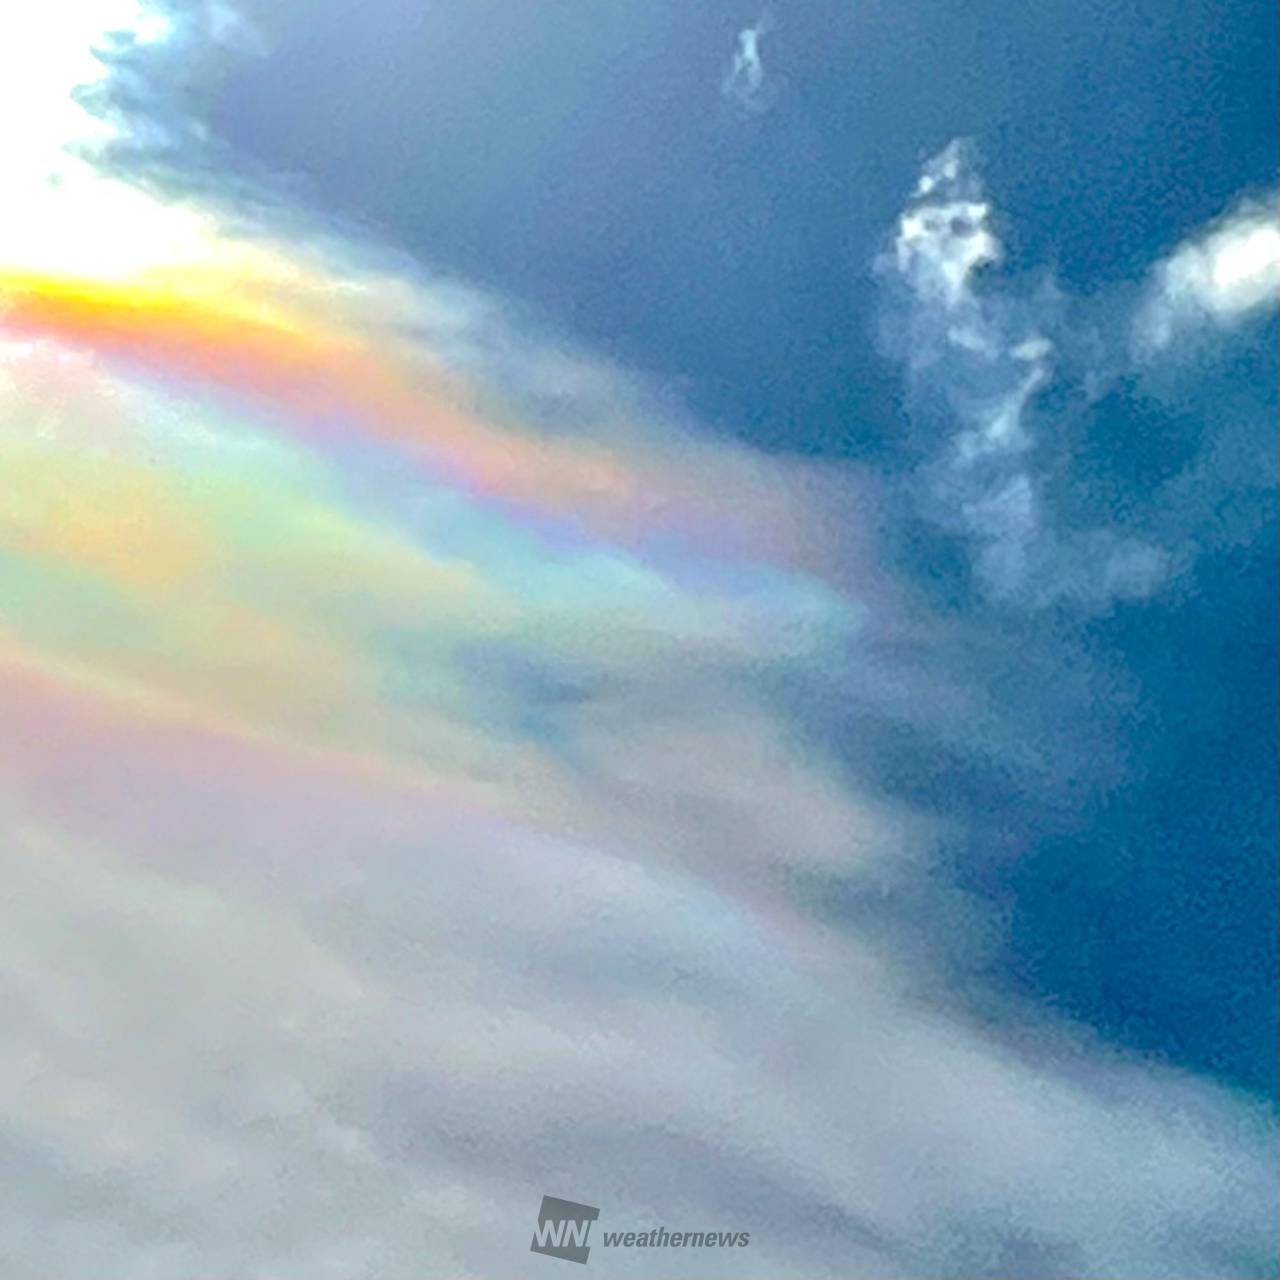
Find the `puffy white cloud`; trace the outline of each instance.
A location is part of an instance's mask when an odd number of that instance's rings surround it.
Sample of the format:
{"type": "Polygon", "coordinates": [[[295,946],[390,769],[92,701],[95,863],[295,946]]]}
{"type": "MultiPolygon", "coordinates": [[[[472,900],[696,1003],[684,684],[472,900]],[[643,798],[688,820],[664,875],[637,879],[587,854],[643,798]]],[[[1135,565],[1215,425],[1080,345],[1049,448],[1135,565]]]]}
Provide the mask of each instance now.
{"type": "Polygon", "coordinates": [[[1151,354],[1206,326],[1225,329],[1280,304],[1280,197],[1273,195],[1265,200],[1244,200],[1218,222],[1185,241],[1152,270],[1146,301],[1135,319],[1135,338],[1140,352],[1151,354]]]}

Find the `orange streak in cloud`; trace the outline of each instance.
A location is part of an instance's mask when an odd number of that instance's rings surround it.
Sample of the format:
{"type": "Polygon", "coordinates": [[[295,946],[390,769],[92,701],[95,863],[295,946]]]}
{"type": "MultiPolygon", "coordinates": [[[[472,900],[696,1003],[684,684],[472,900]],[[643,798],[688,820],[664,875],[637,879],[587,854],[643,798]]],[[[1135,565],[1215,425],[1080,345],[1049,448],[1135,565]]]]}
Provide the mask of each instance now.
{"type": "Polygon", "coordinates": [[[648,488],[626,465],[591,443],[576,438],[571,445],[550,445],[500,431],[467,411],[426,369],[408,367],[392,350],[396,339],[335,330],[216,295],[203,296],[144,284],[122,286],[17,273],[0,273],[0,328],[26,338],[48,338],[62,344],[93,350],[105,358],[139,363],[150,372],[210,383],[281,405],[292,416],[342,424],[346,428],[422,454],[450,478],[491,497],[506,498],[535,508],[570,509],[616,533],[619,517],[627,524],[636,518],[638,492],[648,488]]]}

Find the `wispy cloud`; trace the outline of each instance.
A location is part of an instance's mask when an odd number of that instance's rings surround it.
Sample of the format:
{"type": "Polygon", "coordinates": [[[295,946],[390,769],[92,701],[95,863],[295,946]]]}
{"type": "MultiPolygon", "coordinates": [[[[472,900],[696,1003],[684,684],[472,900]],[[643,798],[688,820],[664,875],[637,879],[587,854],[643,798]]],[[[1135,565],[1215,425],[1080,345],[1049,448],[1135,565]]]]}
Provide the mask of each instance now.
{"type": "Polygon", "coordinates": [[[738,107],[753,113],[761,113],[773,106],[777,99],[778,87],[776,81],[766,73],[761,51],[762,39],[773,29],[775,21],[771,10],[766,8],[754,25],[742,29],[738,34],[729,67],[722,82],[722,92],[725,98],[738,107]]]}
{"type": "Polygon", "coordinates": [[[896,300],[894,346],[908,368],[918,412],[942,425],[944,437],[922,469],[926,505],[932,516],[967,539],[972,546],[977,577],[993,597],[1041,606],[1065,597],[1089,608],[1149,594],[1167,578],[1173,563],[1167,550],[1117,528],[1069,529],[1062,526],[1047,495],[1034,411],[1036,398],[1054,377],[1055,344],[1048,334],[1060,310],[1052,290],[1021,296],[997,282],[984,283],[983,272],[1001,263],[1003,249],[971,145],[958,139],[925,165],[911,200],[899,218],[891,249],[877,266],[896,300]]]}

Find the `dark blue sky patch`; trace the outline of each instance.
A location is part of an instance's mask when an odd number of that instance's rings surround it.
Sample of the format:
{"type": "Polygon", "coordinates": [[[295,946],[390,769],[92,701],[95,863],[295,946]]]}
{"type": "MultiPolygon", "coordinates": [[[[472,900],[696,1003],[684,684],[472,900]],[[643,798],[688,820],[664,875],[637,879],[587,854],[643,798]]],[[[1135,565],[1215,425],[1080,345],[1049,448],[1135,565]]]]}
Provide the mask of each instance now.
{"type": "Polygon", "coordinates": [[[1080,831],[1044,840],[998,876],[1013,901],[1010,969],[1020,984],[1129,1045],[1275,1096],[1277,1015],[1277,822],[1273,771],[1276,749],[1274,525],[1265,545],[1244,564],[1228,553],[1206,560],[1197,574],[1197,589],[1177,610],[1153,604],[1095,624],[1100,642],[1120,649],[1144,686],[1143,708],[1131,727],[1145,776],[1101,799],[1080,831]]]}

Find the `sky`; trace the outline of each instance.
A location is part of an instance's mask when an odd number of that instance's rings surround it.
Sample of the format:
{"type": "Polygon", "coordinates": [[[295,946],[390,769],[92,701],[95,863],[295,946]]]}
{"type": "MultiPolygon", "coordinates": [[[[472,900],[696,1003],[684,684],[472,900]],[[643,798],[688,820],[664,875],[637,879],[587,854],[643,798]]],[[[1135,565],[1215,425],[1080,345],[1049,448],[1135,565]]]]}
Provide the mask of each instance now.
{"type": "Polygon", "coordinates": [[[6,891],[0,904],[0,1247],[13,1280],[266,1280],[525,1276],[572,1265],[529,1253],[544,1194],[599,1207],[588,1270],[612,1276],[1003,1280],[1262,1280],[1277,1273],[1276,366],[1280,265],[1274,13],[1262,3],[1008,4],[498,0],[63,0],[10,17],[0,59],[0,847],[6,891]],[[603,1230],[748,1231],[742,1249],[605,1247],[603,1230]]]}

